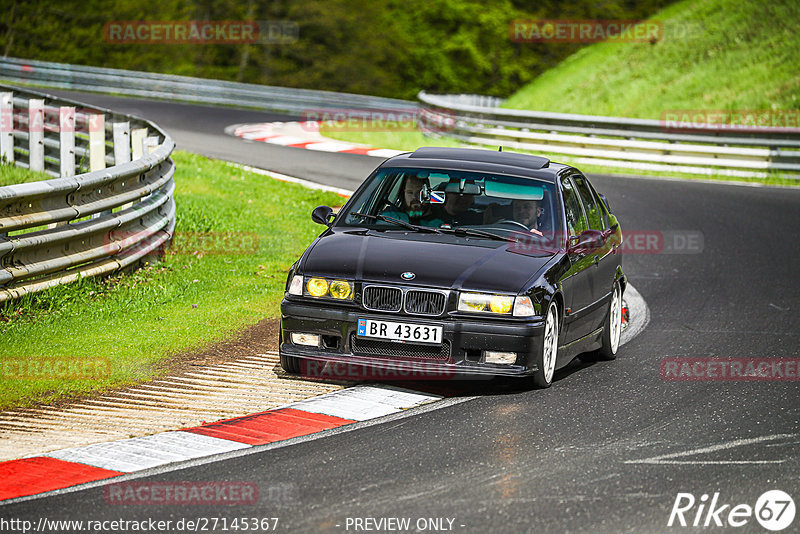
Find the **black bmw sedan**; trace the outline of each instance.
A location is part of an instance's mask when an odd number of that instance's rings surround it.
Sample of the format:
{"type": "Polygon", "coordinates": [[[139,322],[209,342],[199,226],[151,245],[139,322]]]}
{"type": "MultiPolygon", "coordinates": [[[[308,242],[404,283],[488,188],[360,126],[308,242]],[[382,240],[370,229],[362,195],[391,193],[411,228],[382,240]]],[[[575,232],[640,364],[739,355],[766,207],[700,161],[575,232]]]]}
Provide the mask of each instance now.
{"type": "Polygon", "coordinates": [[[344,365],[366,377],[454,378],[503,376],[526,376],[538,387],[549,387],[556,369],[569,363],[577,354],[588,352],[601,359],[614,360],[621,335],[621,302],[626,283],[619,251],[622,239],[620,227],[605,197],[597,193],[580,170],[536,156],[474,149],[424,148],[388,159],[371,174],[338,213],[323,205],[315,209],[311,218],[327,227],[291,268],[281,306],[280,363],[286,372],[314,375],[329,366],[344,365]]]}

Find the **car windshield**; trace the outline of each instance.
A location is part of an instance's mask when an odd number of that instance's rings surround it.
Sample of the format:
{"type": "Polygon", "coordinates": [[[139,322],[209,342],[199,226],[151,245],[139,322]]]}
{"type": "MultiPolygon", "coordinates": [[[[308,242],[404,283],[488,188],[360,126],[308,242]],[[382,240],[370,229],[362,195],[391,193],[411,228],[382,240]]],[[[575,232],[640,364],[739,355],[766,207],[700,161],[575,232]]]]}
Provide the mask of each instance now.
{"type": "Polygon", "coordinates": [[[519,232],[550,239],[559,234],[562,220],[559,200],[553,183],[530,178],[451,170],[408,168],[383,168],[376,171],[362,190],[348,204],[338,219],[337,226],[352,226],[382,230],[407,230],[398,221],[450,233],[475,237],[510,239],[519,232]]]}

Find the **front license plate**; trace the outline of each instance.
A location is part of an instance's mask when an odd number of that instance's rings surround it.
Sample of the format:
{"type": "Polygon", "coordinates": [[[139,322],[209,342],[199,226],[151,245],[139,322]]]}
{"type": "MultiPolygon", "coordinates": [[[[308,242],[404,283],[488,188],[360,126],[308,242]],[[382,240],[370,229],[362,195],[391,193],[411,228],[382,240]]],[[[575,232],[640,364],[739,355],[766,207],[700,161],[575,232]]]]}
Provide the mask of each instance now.
{"type": "Polygon", "coordinates": [[[442,342],[442,336],[443,328],[439,326],[412,324],[360,318],[358,321],[357,336],[362,337],[366,337],[398,341],[419,343],[438,344],[442,342]]]}

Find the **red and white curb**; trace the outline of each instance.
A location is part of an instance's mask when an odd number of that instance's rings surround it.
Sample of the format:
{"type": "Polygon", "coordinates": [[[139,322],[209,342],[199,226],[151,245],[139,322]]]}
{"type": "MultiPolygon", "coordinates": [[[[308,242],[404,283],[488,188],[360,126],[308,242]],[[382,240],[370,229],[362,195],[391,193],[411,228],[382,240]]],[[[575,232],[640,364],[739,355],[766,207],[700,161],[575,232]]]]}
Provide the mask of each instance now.
{"type": "Polygon", "coordinates": [[[278,442],[402,412],[406,410],[441,400],[442,396],[390,386],[362,385],[314,397],[271,410],[176,431],[169,431],[147,436],[60,450],[37,456],[0,463],[0,501],[31,496],[168,465],[278,442]]]}
{"type": "Polygon", "coordinates": [[[290,147],[327,152],[334,152],[356,154],[376,157],[385,159],[406,152],[397,150],[381,148],[376,148],[365,145],[334,140],[320,135],[320,121],[297,121],[295,122],[277,122],[253,124],[235,124],[224,129],[227,134],[236,136],[249,141],[262,142],[290,147]]]}

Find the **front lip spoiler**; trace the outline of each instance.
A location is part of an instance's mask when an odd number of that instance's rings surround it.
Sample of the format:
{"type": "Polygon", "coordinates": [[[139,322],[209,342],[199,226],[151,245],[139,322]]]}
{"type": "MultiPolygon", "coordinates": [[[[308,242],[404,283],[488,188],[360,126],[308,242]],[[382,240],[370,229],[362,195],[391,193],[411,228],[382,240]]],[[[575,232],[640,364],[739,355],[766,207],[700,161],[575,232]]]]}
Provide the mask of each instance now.
{"type": "Polygon", "coordinates": [[[525,377],[534,373],[536,369],[527,369],[523,366],[513,365],[503,367],[471,362],[449,363],[427,360],[395,359],[361,356],[350,354],[333,354],[301,349],[296,346],[286,343],[279,348],[279,353],[304,360],[306,367],[305,373],[302,364],[300,375],[306,378],[348,380],[431,380],[490,379],[496,377],[525,377]],[[317,367],[311,363],[322,364],[323,368],[317,367]],[[328,368],[324,368],[326,364],[330,364],[328,368]]]}

